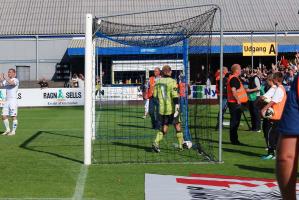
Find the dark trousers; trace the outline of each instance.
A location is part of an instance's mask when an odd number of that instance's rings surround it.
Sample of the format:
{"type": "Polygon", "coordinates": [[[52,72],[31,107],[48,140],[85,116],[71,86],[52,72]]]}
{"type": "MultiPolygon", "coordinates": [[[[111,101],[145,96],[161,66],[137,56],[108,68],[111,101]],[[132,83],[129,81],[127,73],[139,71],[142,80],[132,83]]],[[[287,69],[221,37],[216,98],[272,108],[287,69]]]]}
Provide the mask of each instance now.
{"type": "MultiPolygon", "coordinates": [[[[223,124],[224,116],[225,113],[227,109],[227,97],[226,96],[224,97],[223,95],[222,108],[222,123],[220,124],[223,124]]],[[[216,128],[217,130],[219,127],[219,118],[220,112],[218,112],[218,114],[216,128]]],[[[219,98],[218,99],[219,101],[219,98]]]]}
{"type": "Polygon", "coordinates": [[[261,129],[261,122],[260,111],[258,107],[256,106],[256,102],[259,100],[254,100],[256,101],[249,101],[249,110],[251,118],[252,130],[256,131],[261,129]]]}
{"type": "Polygon", "coordinates": [[[154,129],[155,129],[159,130],[161,125],[159,119],[159,103],[157,99],[152,97],[152,98],[149,99],[149,113],[151,120],[153,130],[154,129]]]}
{"type": "Polygon", "coordinates": [[[263,121],[262,125],[262,129],[264,134],[264,137],[267,148],[269,148],[269,133],[272,128],[272,124],[271,123],[268,119],[264,118],[263,121]]]}
{"type": "Polygon", "coordinates": [[[264,135],[268,150],[268,154],[274,154],[275,151],[277,146],[279,135],[276,129],[277,129],[278,122],[274,121],[276,122],[271,121],[268,119],[264,119],[263,122],[263,129],[264,135]]]}
{"type": "Polygon", "coordinates": [[[237,104],[238,103],[228,103],[229,110],[230,114],[230,140],[232,144],[237,143],[239,142],[238,137],[238,130],[240,123],[242,111],[242,106],[237,104]]]}

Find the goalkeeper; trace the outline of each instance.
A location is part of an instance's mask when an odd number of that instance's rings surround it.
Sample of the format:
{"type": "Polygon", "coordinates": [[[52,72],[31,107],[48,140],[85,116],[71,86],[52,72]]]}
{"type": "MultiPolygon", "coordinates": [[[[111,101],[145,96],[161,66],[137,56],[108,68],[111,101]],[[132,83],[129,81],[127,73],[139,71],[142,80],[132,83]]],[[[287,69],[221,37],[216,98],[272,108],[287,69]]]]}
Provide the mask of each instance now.
{"type": "Polygon", "coordinates": [[[178,144],[179,150],[182,150],[183,140],[183,134],[181,130],[181,123],[179,115],[179,110],[178,89],[177,82],[171,76],[172,72],[170,66],[166,65],[162,69],[162,78],[158,80],[155,85],[154,91],[154,95],[158,100],[160,109],[159,112],[159,119],[161,123],[161,130],[157,133],[156,138],[153,143],[152,148],[154,152],[159,153],[160,151],[159,144],[163,137],[167,133],[169,124],[173,124],[176,130],[176,135],[178,140],[178,144]]]}

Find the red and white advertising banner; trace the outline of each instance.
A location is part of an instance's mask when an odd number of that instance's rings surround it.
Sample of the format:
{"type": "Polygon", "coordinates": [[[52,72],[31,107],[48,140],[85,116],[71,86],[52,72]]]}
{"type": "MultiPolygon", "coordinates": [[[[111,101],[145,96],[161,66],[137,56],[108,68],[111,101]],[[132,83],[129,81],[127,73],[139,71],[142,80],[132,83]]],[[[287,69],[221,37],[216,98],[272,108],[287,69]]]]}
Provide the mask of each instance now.
{"type": "MultiPolygon", "coordinates": [[[[165,175],[145,174],[145,200],[194,200],[198,199],[213,200],[221,199],[230,200],[242,199],[243,200],[274,200],[281,199],[280,192],[276,180],[272,179],[257,178],[253,178],[233,176],[216,175],[194,174],[188,177],[165,175]]],[[[299,188],[298,183],[296,188],[299,188]]],[[[297,193],[297,199],[299,196],[297,193]]]]}

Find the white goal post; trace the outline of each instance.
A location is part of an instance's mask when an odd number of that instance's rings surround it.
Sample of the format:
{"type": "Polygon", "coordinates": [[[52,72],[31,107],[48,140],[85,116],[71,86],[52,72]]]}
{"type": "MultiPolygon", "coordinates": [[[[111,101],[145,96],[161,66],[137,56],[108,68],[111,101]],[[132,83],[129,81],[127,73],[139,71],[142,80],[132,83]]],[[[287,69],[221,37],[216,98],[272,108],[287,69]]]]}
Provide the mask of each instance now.
{"type": "MultiPolygon", "coordinates": [[[[92,14],[86,14],[85,29],[85,91],[84,95],[85,99],[84,108],[84,165],[91,165],[92,161],[92,140],[95,136],[95,106],[94,102],[95,96],[95,50],[96,46],[94,37],[93,36],[93,18],[92,14]]],[[[219,117],[219,121],[222,122],[222,105],[223,83],[222,79],[223,73],[223,27],[222,18],[223,18],[221,9],[218,5],[210,4],[211,5],[216,6],[219,11],[220,31],[220,93],[219,110],[220,112],[219,117]]],[[[218,162],[222,162],[222,125],[223,124],[219,123],[219,138],[218,145],[219,143],[218,152],[218,162]]],[[[159,11],[167,11],[172,9],[165,9],[159,11]]],[[[116,16],[120,16],[125,14],[114,15],[116,16]]],[[[187,6],[188,7],[180,7],[183,8],[191,8],[187,6]]],[[[98,23],[102,22],[99,19],[98,23]]],[[[138,14],[143,12],[137,12],[138,14]]],[[[100,71],[100,77],[102,72],[100,71]]]]}
{"type": "Polygon", "coordinates": [[[89,165],[91,164],[92,146],[92,128],[93,119],[92,121],[93,116],[92,105],[93,100],[92,99],[93,94],[92,90],[93,86],[92,87],[93,81],[93,47],[93,36],[92,32],[93,18],[91,14],[87,14],[86,17],[86,22],[85,43],[85,90],[84,97],[85,95],[84,112],[84,165],[89,165]]]}

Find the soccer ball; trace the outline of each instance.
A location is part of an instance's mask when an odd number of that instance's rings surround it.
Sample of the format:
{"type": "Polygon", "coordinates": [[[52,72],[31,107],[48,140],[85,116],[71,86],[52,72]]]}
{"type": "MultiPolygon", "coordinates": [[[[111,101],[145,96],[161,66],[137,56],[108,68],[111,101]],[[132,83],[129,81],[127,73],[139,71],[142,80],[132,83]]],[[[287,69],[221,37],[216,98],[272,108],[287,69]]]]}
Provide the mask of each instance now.
{"type": "Polygon", "coordinates": [[[265,98],[264,101],[265,103],[269,103],[271,100],[271,98],[265,98]]]}
{"type": "Polygon", "coordinates": [[[184,141],[183,146],[183,148],[187,149],[191,149],[192,147],[192,142],[190,141],[184,141]]]}
{"type": "Polygon", "coordinates": [[[274,109],[270,107],[270,108],[267,109],[265,113],[263,113],[263,117],[265,118],[269,118],[267,119],[271,118],[274,114],[274,109]]]}

